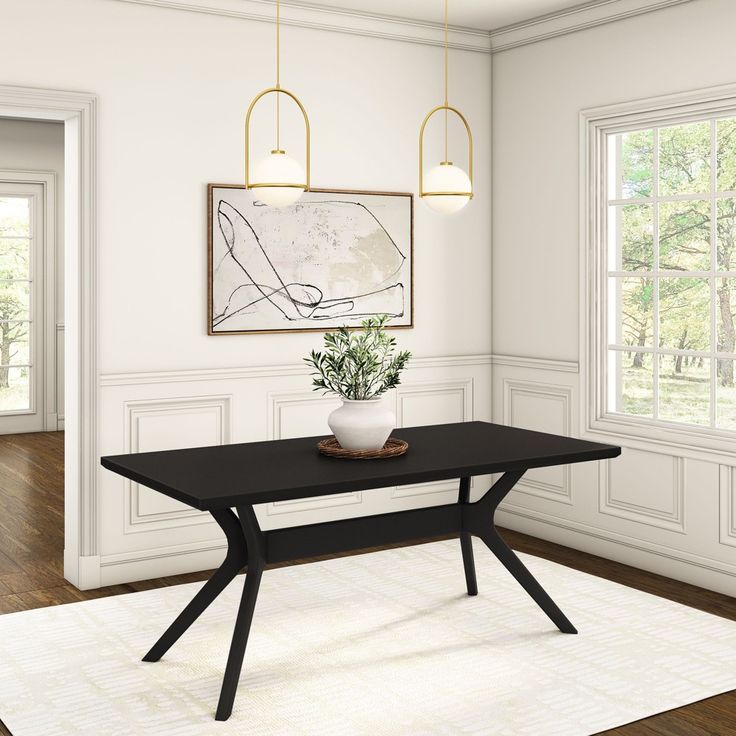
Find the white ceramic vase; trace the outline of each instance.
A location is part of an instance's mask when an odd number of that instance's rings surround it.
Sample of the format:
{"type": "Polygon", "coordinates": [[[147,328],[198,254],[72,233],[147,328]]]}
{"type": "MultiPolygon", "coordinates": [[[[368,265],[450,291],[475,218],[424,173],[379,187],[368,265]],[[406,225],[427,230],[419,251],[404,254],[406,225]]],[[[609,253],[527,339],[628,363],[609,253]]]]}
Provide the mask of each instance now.
{"type": "Polygon", "coordinates": [[[384,403],[382,398],[366,400],[349,400],[343,398],[341,407],[334,410],[328,417],[328,424],[341,446],[346,449],[355,450],[377,450],[382,448],[395,426],[396,419],[395,415],[384,403]]]}

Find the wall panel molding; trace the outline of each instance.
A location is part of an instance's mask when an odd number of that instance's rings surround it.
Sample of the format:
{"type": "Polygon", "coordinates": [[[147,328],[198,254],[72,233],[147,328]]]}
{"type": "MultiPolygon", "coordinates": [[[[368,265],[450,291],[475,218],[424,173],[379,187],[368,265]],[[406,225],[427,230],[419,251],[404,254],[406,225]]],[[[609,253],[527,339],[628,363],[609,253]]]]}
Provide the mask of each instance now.
{"type": "Polygon", "coordinates": [[[609,459],[599,462],[599,509],[600,513],[617,517],[665,530],[685,533],[684,509],[685,505],[685,478],[686,462],[683,457],[670,457],[672,464],[672,477],[669,486],[671,493],[671,501],[670,508],[664,508],[648,505],[644,502],[636,503],[615,497],[616,491],[611,472],[612,464],[609,459]]]}
{"type": "Polygon", "coordinates": [[[720,544],[736,547],[736,467],[720,465],[719,470],[719,504],[720,508],[719,531],[719,540],[720,544]]]}
{"type": "MultiPolygon", "coordinates": [[[[410,418],[410,408],[406,403],[412,400],[432,398],[453,398],[456,402],[457,416],[452,418],[457,421],[472,421],[474,417],[473,406],[473,378],[464,378],[456,380],[418,382],[402,384],[396,390],[396,405],[397,427],[408,426],[415,424],[410,418]]],[[[391,498],[406,498],[458,491],[458,481],[440,481],[438,482],[406,485],[394,488],[391,498]]],[[[471,479],[471,491],[474,485],[471,479]]]]}
{"type": "Polygon", "coordinates": [[[567,361],[519,356],[492,354],[491,359],[493,366],[505,366],[529,369],[573,373],[579,373],[579,365],[577,361],[567,361]]]}
{"type": "MultiPolygon", "coordinates": [[[[146,372],[131,372],[104,374],[100,376],[100,387],[123,386],[200,381],[247,379],[309,375],[312,370],[302,363],[275,365],[260,365],[225,368],[146,372]]],[[[447,368],[469,366],[491,366],[493,357],[488,354],[473,355],[440,356],[432,357],[412,357],[409,366],[412,370],[424,368],[447,368]]]]}
{"type": "MultiPolygon", "coordinates": [[[[573,413],[572,388],[569,386],[506,378],[503,381],[503,423],[510,426],[526,426],[517,422],[514,411],[515,399],[531,398],[546,402],[552,402],[559,405],[561,433],[568,436],[571,434],[573,413]]],[[[557,469],[551,469],[552,473],[559,469],[561,476],[561,482],[525,477],[515,486],[515,491],[560,503],[572,504],[572,475],[570,466],[563,466],[557,469]]],[[[537,472],[549,475],[550,470],[545,469],[537,472]]]]}
{"type": "MultiPolygon", "coordinates": [[[[401,384],[396,388],[396,414],[398,427],[407,426],[406,419],[407,409],[406,402],[411,399],[443,396],[456,398],[459,411],[458,421],[473,421],[473,381],[472,377],[455,380],[449,380],[414,382],[401,384]]],[[[409,426],[414,423],[410,419],[409,426]]]]}
{"type": "MultiPolygon", "coordinates": [[[[500,523],[510,528],[714,590],[736,592],[733,581],[736,570],[732,552],[736,544],[736,467],[713,453],[684,451],[680,446],[634,440],[609,433],[582,432],[584,438],[621,445],[625,452],[615,460],[580,465],[572,469],[572,478],[576,491],[571,505],[543,506],[530,500],[533,489],[522,487],[518,496],[513,495],[501,506],[500,523]]],[[[570,371],[560,371],[540,359],[529,365],[515,360],[494,362],[493,391],[496,421],[510,423],[509,393],[518,397],[521,389],[541,383],[541,394],[548,392],[548,385],[564,384],[571,391],[572,435],[578,425],[581,375],[570,371]]],[[[512,412],[534,420],[535,403],[528,401],[512,412]]],[[[548,431],[541,419],[532,428],[548,431]]],[[[554,416],[548,405],[546,417],[554,416]]]]}
{"type": "MultiPolygon", "coordinates": [[[[206,444],[229,444],[231,436],[231,396],[215,396],[211,397],[189,397],[173,399],[160,399],[125,402],[126,439],[124,452],[128,453],[151,450],[155,448],[141,446],[142,429],[145,423],[169,418],[178,425],[189,420],[200,425],[204,416],[215,420],[215,431],[212,437],[203,438],[206,444]]],[[[191,525],[213,523],[210,515],[178,503],[126,479],[124,487],[125,492],[124,534],[159,531],[191,525]],[[155,499],[156,503],[151,504],[150,498],[155,499]]],[[[167,440],[162,437],[155,449],[167,446],[167,440]]]]}
{"type": "MultiPolygon", "coordinates": [[[[298,409],[323,407],[330,400],[313,391],[309,390],[273,393],[268,394],[269,409],[268,414],[268,439],[281,439],[295,435],[287,429],[287,414],[290,409],[298,409]]],[[[349,492],[302,499],[279,501],[266,504],[266,513],[270,515],[289,514],[311,510],[332,508],[362,503],[362,492],[349,492]]]]}
{"type": "MultiPolygon", "coordinates": [[[[221,441],[238,442],[327,434],[326,416],[340,402],[312,391],[308,368],[296,362],[288,365],[118,374],[101,377],[101,410],[106,418],[99,454],[113,454],[156,448],[157,439],[171,447],[195,443],[210,444],[221,441]],[[227,420],[213,406],[227,397],[227,420]],[[136,438],[134,425],[138,421],[144,434],[136,438]]],[[[101,585],[212,568],[223,556],[223,539],[218,526],[188,507],[167,507],[168,499],[151,497],[135,506],[135,498],[126,487],[125,479],[99,468],[101,508],[100,526],[106,548],[98,566],[101,585]]],[[[458,355],[412,359],[399,387],[385,397],[405,425],[491,418],[491,355],[458,355]]],[[[398,495],[393,487],[259,506],[257,512],[264,530],[442,503],[457,496],[457,480],[452,482],[406,488],[398,495]]],[[[148,490],[140,488],[142,499],[148,490]]],[[[486,478],[477,481],[485,486],[486,478]]]]}
{"type": "Polygon", "coordinates": [[[560,517],[545,512],[518,506],[505,502],[500,505],[499,510],[509,514],[547,523],[553,526],[581,533],[591,537],[620,544],[624,546],[654,554],[665,558],[693,565],[715,572],[736,575],[736,564],[690,552],[647,540],[587,524],[576,520],[560,517]]]}
{"type": "Polygon", "coordinates": [[[504,502],[500,505],[497,521],[500,525],[534,535],[592,553],[600,555],[661,574],[717,590],[733,596],[736,592],[734,581],[736,574],[736,564],[719,559],[698,554],[573,520],[504,502]],[[596,540],[613,545],[610,552],[602,552],[598,546],[593,546],[596,540]],[[714,574],[710,580],[704,582],[702,570],[714,574]],[[649,554],[655,564],[644,564],[649,554]],[[632,556],[628,550],[632,550],[642,556],[632,556]],[[680,568],[673,567],[671,563],[679,563],[680,568]],[[565,531],[571,536],[564,536],[565,531]]]}

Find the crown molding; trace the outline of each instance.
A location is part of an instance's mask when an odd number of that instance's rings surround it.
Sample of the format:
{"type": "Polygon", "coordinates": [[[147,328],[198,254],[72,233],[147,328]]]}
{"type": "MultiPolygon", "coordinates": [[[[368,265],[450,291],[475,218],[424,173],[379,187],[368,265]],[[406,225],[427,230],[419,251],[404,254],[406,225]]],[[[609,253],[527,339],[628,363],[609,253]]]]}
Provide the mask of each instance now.
{"type": "Polygon", "coordinates": [[[498,52],[560,36],[689,2],[693,0],[592,0],[592,1],[567,9],[517,23],[490,31],[492,53],[498,52]]]}
{"type": "MultiPolygon", "coordinates": [[[[444,26],[439,24],[370,13],[333,8],[307,3],[289,1],[281,3],[281,25],[294,26],[442,47],[444,43],[444,26]]],[[[245,20],[274,23],[274,0],[115,0],[121,2],[184,11],[203,13],[245,20]]],[[[487,54],[491,52],[490,34],[486,31],[459,27],[450,27],[448,38],[450,48],[487,54]]]]}
{"type": "MultiPolygon", "coordinates": [[[[580,5],[489,31],[463,27],[449,27],[449,47],[455,49],[489,54],[511,49],[693,1],[689,0],[593,0],[580,5]]],[[[330,31],[440,47],[444,45],[444,29],[441,24],[398,17],[330,7],[297,0],[282,1],[281,20],[282,25],[330,31]]],[[[202,13],[245,20],[274,23],[274,0],[114,0],[118,2],[182,11],[202,13]]]]}

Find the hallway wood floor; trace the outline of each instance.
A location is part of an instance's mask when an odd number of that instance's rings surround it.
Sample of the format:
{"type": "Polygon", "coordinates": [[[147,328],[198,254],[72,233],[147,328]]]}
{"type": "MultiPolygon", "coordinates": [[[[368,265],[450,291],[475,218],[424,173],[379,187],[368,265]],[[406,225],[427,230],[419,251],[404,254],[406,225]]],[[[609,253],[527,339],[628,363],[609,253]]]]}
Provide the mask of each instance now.
{"type": "MultiPolygon", "coordinates": [[[[0,436],[0,614],[203,580],[211,573],[205,572],[175,576],[81,592],[63,579],[63,433],[37,433],[33,434],[0,436]]],[[[689,585],[508,530],[502,530],[503,535],[514,549],[546,559],[736,621],[736,599],[689,585]]],[[[736,732],[736,691],[713,698],[605,732],[605,736],[733,736],[736,732]]],[[[12,735],[0,721],[0,736],[12,735]]]]}

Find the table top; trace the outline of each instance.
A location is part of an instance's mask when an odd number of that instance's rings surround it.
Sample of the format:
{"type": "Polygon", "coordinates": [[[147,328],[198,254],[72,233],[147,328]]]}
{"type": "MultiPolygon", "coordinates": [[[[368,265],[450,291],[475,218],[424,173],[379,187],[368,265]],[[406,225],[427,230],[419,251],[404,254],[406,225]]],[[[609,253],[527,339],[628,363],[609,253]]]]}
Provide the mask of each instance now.
{"type": "Polygon", "coordinates": [[[346,492],[566,464],[616,457],[621,453],[620,447],[483,422],[468,422],[398,429],[391,435],[409,442],[409,452],[399,457],[369,460],[351,460],[322,456],[315,446],[322,436],[102,457],[101,464],[106,468],[195,508],[207,510],[346,492]]]}

